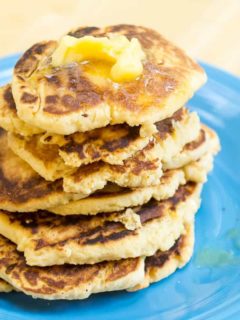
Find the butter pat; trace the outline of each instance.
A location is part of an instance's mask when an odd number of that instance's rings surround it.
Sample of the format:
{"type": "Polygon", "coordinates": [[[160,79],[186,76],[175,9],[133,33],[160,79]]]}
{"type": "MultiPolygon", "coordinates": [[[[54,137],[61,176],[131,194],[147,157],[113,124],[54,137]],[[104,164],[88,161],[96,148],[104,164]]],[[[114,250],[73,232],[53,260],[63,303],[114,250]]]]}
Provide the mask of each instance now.
{"type": "Polygon", "coordinates": [[[143,70],[142,60],[146,57],[139,42],[136,38],[132,38],[130,42],[125,36],[119,35],[111,35],[109,37],[100,37],[86,36],[79,38],[72,37],[67,35],[63,37],[59,42],[59,44],[52,55],[52,65],[55,67],[75,62],[90,61],[94,60],[107,62],[110,66],[110,76],[113,81],[119,82],[130,81],[135,79],[140,76],[143,70]]]}

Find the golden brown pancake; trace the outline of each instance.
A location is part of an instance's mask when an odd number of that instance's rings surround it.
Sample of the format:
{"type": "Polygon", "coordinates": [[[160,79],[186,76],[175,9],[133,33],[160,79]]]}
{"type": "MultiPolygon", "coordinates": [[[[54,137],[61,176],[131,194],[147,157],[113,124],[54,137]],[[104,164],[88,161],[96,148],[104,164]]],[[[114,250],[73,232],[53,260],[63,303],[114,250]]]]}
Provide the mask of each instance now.
{"type": "Polygon", "coordinates": [[[184,223],[192,220],[200,204],[200,198],[201,184],[187,183],[179,188],[173,197],[162,201],[152,201],[142,206],[132,208],[133,212],[140,217],[141,225],[138,229],[132,230],[127,229],[122,223],[108,220],[108,214],[104,214],[90,217],[80,216],[59,216],[45,212],[24,213],[20,214],[3,211],[0,212],[0,234],[17,244],[17,250],[24,252],[25,257],[28,264],[42,266],[57,265],[66,263],[77,264],[92,264],[107,260],[115,260],[143,256],[149,256],[154,254],[158,250],[164,251],[169,249],[184,230],[184,223]]]}
{"type": "Polygon", "coordinates": [[[133,288],[128,289],[128,291],[134,291],[142,289],[148,287],[151,283],[159,281],[167,277],[171,274],[176,271],[177,268],[183,268],[190,259],[192,255],[194,246],[194,224],[192,223],[190,224],[186,224],[186,229],[184,234],[179,237],[173,246],[169,250],[165,251],[158,251],[152,256],[146,258],[145,263],[145,273],[144,280],[133,288]]]}
{"type": "Polygon", "coordinates": [[[179,168],[191,162],[195,161],[199,159],[204,155],[210,153],[215,156],[220,150],[220,144],[218,136],[216,132],[205,125],[202,125],[198,138],[191,142],[186,144],[183,148],[182,152],[178,153],[166,162],[163,161],[163,166],[164,170],[171,169],[179,168]]]}
{"type": "MultiPolygon", "coordinates": [[[[182,108],[177,111],[169,118],[160,121],[155,124],[155,135],[142,136],[141,131],[141,127],[131,127],[125,124],[104,127],[83,133],[77,133],[67,136],[45,133],[26,138],[28,149],[36,145],[41,156],[49,154],[48,158],[44,157],[45,161],[53,162],[53,157],[58,163],[58,167],[61,166],[61,159],[57,159],[59,154],[67,166],[73,167],[77,167],[97,161],[102,161],[107,163],[120,165],[126,159],[134,155],[137,151],[141,150],[153,139],[157,140],[163,149],[163,156],[166,161],[167,157],[166,149],[175,150],[175,154],[187,143],[197,138],[198,132],[200,129],[200,122],[196,113],[189,113],[186,108],[182,108]]],[[[18,118],[16,110],[16,106],[11,95],[11,89],[10,85],[0,88],[0,125],[9,132],[23,136],[28,136],[38,132],[18,118]]]]}
{"type": "Polygon", "coordinates": [[[28,266],[25,261],[24,256],[16,250],[16,245],[0,235],[0,276],[15,288],[29,295],[36,297],[53,300],[58,299],[82,299],[86,298],[92,293],[107,291],[112,291],[125,289],[133,286],[143,279],[144,275],[144,258],[127,259],[118,261],[104,262],[93,265],[86,265],[80,266],[68,265],[45,267],[46,268],[28,266]]]}
{"type": "Polygon", "coordinates": [[[133,189],[120,187],[113,184],[109,184],[104,188],[81,200],[71,201],[65,205],[49,208],[48,210],[54,213],[64,215],[78,214],[87,215],[94,215],[103,212],[121,211],[126,208],[141,205],[148,202],[152,198],[153,198],[159,201],[173,196],[178,187],[186,182],[184,174],[184,170],[179,169],[173,170],[166,171],[160,179],[158,186],[153,186],[133,189]]]}
{"type": "Polygon", "coordinates": [[[8,133],[8,144],[12,151],[21,158],[29,164],[33,169],[35,171],[46,180],[50,181],[54,181],[62,178],[67,175],[76,171],[76,168],[68,166],[64,163],[63,159],[59,155],[58,145],[51,145],[51,146],[41,143],[37,135],[32,136],[25,139],[23,136],[8,133]]]}
{"type": "Polygon", "coordinates": [[[133,81],[120,83],[115,83],[101,71],[107,68],[102,62],[72,63],[61,67],[53,68],[51,62],[51,56],[58,44],[56,41],[46,41],[35,44],[25,52],[15,66],[12,86],[14,99],[16,103],[19,117],[31,125],[39,127],[49,132],[59,134],[71,134],[78,131],[82,132],[91,130],[111,124],[127,123],[131,126],[143,125],[148,127],[150,123],[154,123],[170,116],[181,107],[206,80],[206,76],[202,68],[182,51],[155,31],[147,28],[131,25],[116,25],[103,28],[80,28],[71,32],[70,35],[78,38],[87,35],[99,37],[115,34],[125,35],[128,39],[137,38],[146,54],[146,58],[143,64],[143,73],[139,78],[133,81]]]}
{"type": "Polygon", "coordinates": [[[141,152],[137,152],[140,147],[140,145],[148,150],[150,148],[154,158],[161,157],[162,161],[167,161],[180,151],[184,145],[197,138],[200,128],[200,121],[195,113],[189,114],[185,108],[181,108],[172,117],[156,123],[157,131],[151,139],[147,138],[148,144],[149,145],[145,146],[146,139],[139,136],[130,138],[133,131],[138,129],[123,125],[110,126],[84,133],[77,133],[65,137],[57,135],[36,135],[32,137],[26,138],[14,134],[9,135],[9,145],[16,154],[28,162],[41,176],[50,181],[61,178],[77,170],[72,167],[78,167],[82,165],[97,161],[102,161],[102,164],[107,163],[118,166],[111,166],[112,170],[116,168],[122,171],[124,170],[121,166],[131,163],[132,166],[135,157],[141,156],[141,152]],[[123,127],[126,133],[128,132],[129,136],[122,139],[123,127]],[[83,144],[75,143],[83,138],[83,144]],[[45,141],[50,138],[50,142],[45,141]]]}
{"type": "Polygon", "coordinates": [[[122,210],[126,207],[131,206],[141,205],[150,200],[150,194],[154,193],[154,198],[158,200],[164,199],[173,195],[179,184],[184,182],[184,174],[185,173],[187,180],[192,180],[200,183],[205,181],[207,171],[209,171],[212,162],[211,155],[205,160],[199,160],[200,162],[190,164],[182,170],[182,169],[166,171],[156,187],[152,187],[134,190],[126,188],[122,188],[116,185],[108,185],[103,189],[98,191],[90,197],[82,201],[77,200],[87,195],[65,193],[62,188],[62,181],[58,180],[54,182],[50,182],[46,181],[35,172],[23,161],[7,148],[7,140],[5,131],[1,131],[0,142],[1,146],[0,153],[0,209],[11,211],[35,211],[39,209],[47,209],[60,214],[94,214],[106,211],[117,211],[122,210]]]}
{"type": "MultiPolygon", "coordinates": [[[[67,192],[79,192],[83,193],[87,190],[89,195],[97,189],[102,189],[107,182],[112,182],[124,187],[136,188],[140,187],[157,185],[159,183],[159,179],[162,175],[163,171],[160,170],[162,161],[157,162],[151,161],[145,161],[146,159],[144,153],[149,155],[149,151],[146,152],[146,148],[139,152],[144,160],[139,162],[139,158],[138,155],[129,159],[124,162],[124,166],[112,166],[99,162],[89,165],[81,167],[71,175],[65,177],[63,183],[64,190],[67,192]]],[[[163,161],[163,165],[164,170],[179,168],[184,166],[191,162],[201,158],[205,153],[210,152],[213,154],[217,153],[219,149],[219,141],[216,133],[210,129],[204,126],[201,130],[197,139],[185,146],[182,151],[171,157],[169,155],[167,163],[163,161]]],[[[156,142],[153,154],[157,159],[161,159],[162,149],[158,150],[159,144],[156,142]]],[[[166,151],[168,155],[172,152],[166,146],[166,151]]],[[[172,156],[174,153],[173,149],[172,156]]]]}
{"type": "Polygon", "coordinates": [[[185,146],[181,152],[175,153],[181,144],[182,140],[175,140],[175,134],[168,136],[166,140],[151,141],[143,150],[139,151],[132,157],[125,160],[122,165],[112,165],[100,161],[73,169],[73,173],[69,174],[71,171],[70,167],[66,166],[57,154],[56,145],[53,145],[50,153],[48,154],[45,149],[50,147],[44,144],[42,149],[34,139],[29,142],[25,139],[15,135],[9,135],[8,142],[12,150],[20,157],[28,162],[33,168],[36,171],[47,180],[53,180],[63,177],[63,187],[65,192],[80,193],[85,195],[85,197],[102,188],[109,182],[111,182],[123,187],[136,188],[151,186],[159,184],[159,180],[163,173],[162,168],[162,161],[164,170],[178,168],[198,159],[209,151],[216,150],[211,153],[215,154],[219,148],[219,142],[216,134],[206,127],[203,127],[199,134],[198,138],[185,146]]]}
{"type": "Polygon", "coordinates": [[[159,150],[158,145],[152,142],[142,150],[138,152],[132,157],[124,161],[122,165],[112,165],[102,162],[96,162],[79,168],[71,175],[65,176],[63,180],[63,187],[66,192],[77,192],[90,194],[99,189],[102,189],[109,181],[123,187],[131,187],[129,188],[142,187],[156,185],[159,183],[159,179],[162,175],[162,163],[159,157],[159,150]]]}
{"type": "Polygon", "coordinates": [[[55,143],[59,144],[59,153],[66,165],[76,167],[98,161],[102,161],[110,164],[119,165],[123,164],[123,161],[132,156],[138,151],[143,149],[152,139],[156,140],[163,148],[163,156],[167,160],[167,153],[164,152],[167,148],[174,149],[176,153],[187,143],[197,138],[198,133],[200,129],[200,122],[196,113],[189,113],[186,108],[181,108],[169,118],[155,123],[156,129],[156,133],[152,136],[142,137],[140,134],[140,127],[131,127],[125,124],[118,125],[97,129],[84,133],[77,133],[67,136],[52,135],[48,133],[44,136],[39,135],[41,142],[46,143],[51,145],[55,143]]]}
{"type": "MultiPolygon", "coordinates": [[[[11,211],[18,211],[22,212],[31,211],[35,211],[39,209],[45,209],[62,204],[66,204],[71,200],[76,200],[87,195],[66,193],[63,191],[62,184],[62,180],[57,180],[53,182],[49,182],[45,180],[40,176],[25,162],[11,151],[8,147],[6,133],[2,130],[0,130],[0,146],[1,144],[0,153],[0,209],[11,211]]],[[[109,186],[107,185],[102,191],[103,194],[107,192],[109,193],[109,186]]],[[[115,190],[119,192],[120,188],[115,185],[115,190]]],[[[167,187],[166,182],[162,189],[166,189],[167,187]]],[[[177,183],[175,181],[176,188],[175,186],[174,191],[177,187],[177,183]]],[[[184,173],[180,173],[181,177],[184,173]]],[[[113,187],[111,187],[111,191],[113,191],[113,187]]],[[[165,194],[168,194],[167,189],[165,194]]]]}
{"type": "Polygon", "coordinates": [[[27,136],[43,132],[43,130],[39,128],[29,125],[20,119],[17,115],[17,111],[14,99],[13,99],[11,86],[12,85],[8,84],[7,85],[0,87],[0,127],[1,127],[7,131],[25,136],[27,136]]]}
{"type": "Polygon", "coordinates": [[[6,132],[0,128],[0,208],[9,211],[34,211],[38,209],[45,209],[56,205],[65,204],[71,200],[80,198],[84,195],[77,194],[65,193],[62,187],[62,181],[58,180],[54,182],[49,182],[45,180],[40,176],[24,161],[13,153],[8,147],[6,132]]]}
{"type": "MultiPolygon", "coordinates": [[[[157,183],[162,173],[161,167],[162,167],[161,161],[158,157],[160,151],[160,147],[152,141],[142,150],[137,152],[134,156],[124,161],[122,165],[111,165],[101,161],[82,166],[79,168],[70,167],[65,165],[62,159],[58,154],[56,145],[52,146],[43,145],[40,147],[35,137],[29,142],[22,137],[11,134],[8,135],[8,143],[11,149],[20,157],[29,163],[29,165],[45,179],[51,181],[62,178],[66,179],[73,176],[69,175],[73,171],[73,175],[78,170],[84,176],[91,178],[94,174],[97,175],[94,179],[93,186],[84,185],[82,189],[84,194],[88,195],[96,190],[104,187],[107,181],[120,184],[123,179],[122,184],[129,187],[141,186],[145,186],[157,183]],[[48,154],[44,149],[51,150],[48,154]],[[102,177],[99,179],[99,175],[102,177]]],[[[66,192],[73,192],[68,188],[66,188],[66,192]]],[[[76,193],[82,193],[79,189],[76,193]]]]}
{"type": "Polygon", "coordinates": [[[88,297],[93,293],[126,289],[129,291],[137,290],[146,286],[151,282],[158,281],[172,273],[179,267],[181,267],[188,262],[191,256],[193,247],[193,223],[185,225],[184,233],[179,237],[171,248],[164,252],[159,250],[152,256],[145,258],[141,257],[109,262],[104,262],[93,265],[88,265],[76,266],[67,264],[59,266],[44,267],[28,266],[22,254],[16,250],[16,245],[0,235],[0,276],[13,285],[12,286],[3,280],[0,280],[0,291],[8,292],[14,288],[34,297],[52,300],[59,299],[83,299],[88,297]]]}
{"type": "Polygon", "coordinates": [[[112,184],[110,184],[101,190],[97,191],[88,197],[79,200],[71,201],[66,204],[47,209],[50,211],[57,214],[64,215],[78,214],[87,215],[94,215],[103,212],[121,211],[126,208],[141,205],[148,202],[152,198],[158,201],[166,199],[174,195],[179,186],[187,181],[191,181],[199,183],[203,183],[206,182],[208,172],[212,170],[214,156],[211,150],[205,155],[198,160],[189,163],[185,166],[178,169],[173,169],[165,171],[162,177],[161,177],[158,185],[154,186],[133,189],[120,187],[112,184]]]}
{"type": "MultiPolygon", "coordinates": [[[[74,171],[72,175],[68,175],[69,171],[69,167],[65,167],[60,157],[57,156],[56,145],[51,146],[39,145],[38,141],[34,137],[29,141],[19,136],[13,135],[9,135],[9,145],[14,152],[29,163],[33,168],[36,171],[47,180],[54,180],[63,176],[64,178],[64,190],[67,192],[84,193],[88,195],[99,189],[103,188],[107,182],[112,182],[124,187],[144,187],[159,184],[159,179],[162,174],[162,160],[169,160],[178,152],[186,139],[184,133],[186,133],[184,129],[177,125],[179,136],[174,129],[172,132],[172,126],[168,124],[167,129],[159,128],[158,138],[148,144],[143,150],[139,151],[132,157],[124,161],[122,165],[111,165],[102,161],[83,166],[74,171]],[[51,150],[48,155],[47,150],[49,147],[51,150]],[[167,135],[165,129],[169,130],[167,135]]],[[[195,159],[191,159],[191,153],[196,154],[200,157],[202,152],[205,152],[207,141],[202,141],[204,148],[199,148],[201,152],[194,150],[188,151],[188,162],[195,159]]],[[[186,161],[182,165],[188,163],[186,161]]]]}
{"type": "Polygon", "coordinates": [[[13,290],[14,290],[12,286],[5,281],[1,279],[0,280],[0,293],[4,293],[2,292],[6,293],[11,292],[13,290]]]}

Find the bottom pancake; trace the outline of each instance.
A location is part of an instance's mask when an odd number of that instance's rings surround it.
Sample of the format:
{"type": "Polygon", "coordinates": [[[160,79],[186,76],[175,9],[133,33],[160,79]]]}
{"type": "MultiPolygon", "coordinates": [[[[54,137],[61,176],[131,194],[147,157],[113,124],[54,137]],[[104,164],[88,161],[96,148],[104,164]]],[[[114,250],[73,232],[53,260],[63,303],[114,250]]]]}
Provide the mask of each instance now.
{"type": "Polygon", "coordinates": [[[8,292],[13,289],[34,297],[52,300],[59,299],[85,299],[94,293],[121,290],[126,289],[130,291],[137,290],[145,287],[151,283],[158,281],[174,272],[178,267],[182,267],[191,257],[193,246],[193,223],[191,224],[186,224],[184,232],[170,249],[164,252],[158,251],[152,256],[146,258],[142,257],[115,261],[103,262],[93,265],[84,265],[80,266],[68,265],[45,267],[31,267],[26,264],[23,254],[16,250],[16,245],[0,235],[0,277],[6,281],[0,280],[0,292],[8,292]]]}

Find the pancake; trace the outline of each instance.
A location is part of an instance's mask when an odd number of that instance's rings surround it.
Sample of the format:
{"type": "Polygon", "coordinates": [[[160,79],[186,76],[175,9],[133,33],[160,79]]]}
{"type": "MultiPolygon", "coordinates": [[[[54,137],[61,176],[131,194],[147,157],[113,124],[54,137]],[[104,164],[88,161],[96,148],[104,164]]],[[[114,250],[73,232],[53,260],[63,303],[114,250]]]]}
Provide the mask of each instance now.
{"type": "Polygon", "coordinates": [[[141,137],[139,127],[131,127],[125,124],[105,127],[84,133],[77,133],[67,136],[52,135],[46,134],[46,138],[40,135],[41,139],[44,143],[53,144],[59,140],[60,142],[59,154],[63,159],[66,165],[77,167],[97,161],[101,161],[112,164],[121,165],[123,161],[132,156],[138,151],[143,149],[149,143],[151,139],[155,139],[161,146],[163,150],[163,157],[167,160],[167,150],[173,150],[176,154],[187,143],[197,138],[198,133],[200,129],[200,122],[196,113],[189,113],[186,108],[182,108],[174,113],[172,117],[166,119],[155,123],[156,128],[156,132],[153,136],[141,137]]]}
{"type": "MultiPolygon", "coordinates": [[[[54,160],[58,162],[58,166],[61,166],[61,160],[58,159],[58,152],[67,166],[76,167],[97,161],[101,161],[113,164],[122,164],[124,160],[130,157],[137,151],[142,149],[149,143],[151,139],[156,139],[160,144],[167,145],[168,148],[164,147],[163,155],[166,155],[165,149],[171,149],[180,150],[182,146],[196,138],[200,127],[199,119],[196,113],[189,113],[186,108],[182,108],[177,111],[171,117],[156,123],[156,133],[152,136],[143,137],[140,133],[140,127],[130,127],[126,124],[111,126],[110,125],[104,128],[97,129],[84,133],[77,133],[67,136],[55,135],[46,132],[37,136],[31,138],[27,138],[26,146],[30,150],[32,145],[37,145],[42,155],[49,154],[49,163],[54,156],[54,160]],[[49,148],[43,145],[52,145],[49,148]],[[60,147],[57,150],[56,144],[60,147]]],[[[8,84],[0,88],[0,126],[7,131],[16,134],[23,136],[30,136],[41,132],[41,129],[35,128],[29,125],[18,118],[15,103],[12,96],[11,85],[8,84]]]]}
{"type": "Polygon", "coordinates": [[[187,181],[191,181],[199,183],[203,183],[206,182],[208,172],[212,170],[213,164],[213,154],[209,152],[198,160],[194,161],[179,169],[173,169],[165,171],[158,185],[149,187],[132,189],[119,187],[115,185],[107,185],[104,189],[100,190],[85,198],[69,202],[66,204],[51,208],[47,210],[56,214],[65,215],[79,214],[84,215],[94,215],[103,212],[121,211],[128,207],[131,207],[145,204],[152,198],[158,201],[166,199],[173,196],[179,186],[187,181]]]}
{"type": "MultiPolygon", "coordinates": [[[[67,166],[76,167],[97,161],[101,161],[113,164],[122,164],[124,160],[134,155],[137,151],[141,150],[149,143],[151,139],[155,139],[161,144],[167,145],[169,149],[174,149],[176,153],[187,143],[195,139],[200,129],[200,122],[196,113],[189,113],[186,108],[181,108],[170,117],[155,124],[156,128],[156,132],[153,136],[149,135],[145,136],[140,135],[141,127],[131,127],[125,124],[111,126],[111,125],[84,133],[77,133],[66,136],[51,134],[46,132],[32,138],[27,138],[27,145],[38,145],[38,150],[42,150],[42,154],[52,154],[55,149],[56,158],[59,153],[67,166]],[[53,145],[55,146],[47,148],[41,144],[53,145]],[[57,143],[59,149],[55,148],[57,143]]],[[[23,136],[28,136],[38,132],[18,118],[14,101],[11,92],[11,88],[9,84],[0,89],[0,121],[0,125],[9,132],[23,136]]],[[[163,151],[163,156],[167,153],[163,151]]]]}
{"type": "MultiPolygon", "coordinates": [[[[164,172],[160,169],[162,162],[158,160],[152,167],[154,163],[151,159],[149,162],[143,161],[139,164],[138,152],[137,155],[124,162],[124,166],[112,166],[102,163],[95,163],[81,167],[71,175],[64,177],[63,187],[66,192],[79,192],[83,193],[87,191],[89,195],[98,189],[101,189],[109,182],[115,183],[123,187],[138,188],[138,187],[151,186],[159,184],[159,179],[164,172]],[[150,170],[145,165],[146,163],[151,164],[150,170]]],[[[165,170],[179,168],[184,166],[189,163],[198,159],[209,151],[213,150],[213,154],[217,152],[219,148],[219,141],[217,135],[210,129],[206,127],[203,127],[200,132],[198,138],[185,146],[184,146],[183,150],[171,158],[167,162],[163,162],[163,169],[165,170]]],[[[157,157],[162,155],[162,151],[156,152],[154,147],[153,155],[157,157]]],[[[171,152],[166,146],[166,152],[171,152]]],[[[156,142],[155,147],[159,146],[156,142]]],[[[145,153],[149,155],[149,151],[145,153]]]]}
{"type": "Polygon", "coordinates": [[[0,276],[18,290],[34,297],[42,298],[51,300],[60,299],[82,299],[86,298],[92,293],[120,290],[133,286],[143,279],[144,275],[144,258],[127,259],[118,261],[104,262],[93,265],[86,265],[80,266],[68,265],[45,267],[46,268],[28,266],[25,261],[24,256],[16,250],[16,245],[0,235],[0,276]]]}
{"type": "Polygon", "coordinates": [[[159,201],[173,196],[179,185],[185,183],[184,172],[180,169],[178,170],[172,170],[165,172],[163,176],[161,177],[158,185],[156,186],[133,189],[118,187],[115,185],[108,186],[103,189],[96,192],[86,198],[81,200],[71,201],[68,204],[47,209],[51,212],[62,215],[80,214],[85,215],[94,215],[103,212],[121,211],[126,208],[141,205],[148,202],[152,197],[159,201]]]}
{"type": "Polygon", "coordinates": [[[0,235],[0,276],[8,281],[12,286],[0,279],[0,290],[7,292],[13,289],[12,285],[18,290],[34,297],[52,300],[61,299],[84,299],[97,292],[112,291],[126,289],[130,291],[136,290],[145,287],[151,282],[158,281],[163,278],[174,272],[178,267],[182,267],[190,258],[192,251],[193,243],[192,224],[187,224],[183,233],[169,250],[165,252],[157,251],[153,256],[145,258],[141,257],[109,262],[104,262],[93,265],[74,266],[67,264],[59,266],[44,267],[28,266],[22,254],[16,250],[16,245],[0,235]]]}
{"type": "Polygon", "coordinates": [[[173,197],[162,201],[152,201],[142,206],[132,208],[135,214],[139,215],[142,227],[134,230],[126,229],[122,223],[106,220],[108,214],[104,214],[90,217],[80,216],[59,216],[42,211],[38,212],[21,214],[2,211],[0,213],[0,234],[17,244],[17,249],[24,253],[28,265],[48,266],[67,263],[76,264],[92,264],[108,260],[116,260],[135,257],[152,255],[158,250],[166,251],[170,248],[183,231],[184,227],[184,223],[192,221],[200,203],[200,198],[201,184],[188,183],[179,188],[173,197]]]}
{"type": "MultiPolygon", "coordinates": [[[[71,200],[75,201],[87,195],[81,194],[64,193],[62,186],[62,180],[57,180],[53,182],[48,182],[41,177],[25,162],[17,156],[8,148],[7,141],[7,137],[5,132],[1,129],[0,142],[1,147],[0,152],[0,209],[11,211],[20,211],[18,212],[35,211],[41,209],[48,209],[55,206],[66,204],[71,200]]],[[[174,193],[177,187],[177,180],[179,175],[183,177],[183,173],[176,173],[171,176],[171,181],[170,180],[170,174],[168,180],[169,184],[172,180],[172,186],[165,183],[161,189],[166,198],[171,195],[169,189],[174,193]]],[[[110,188],[108,184],[101,192],[105,194],[113,191],[113,186],[110,188]]],[[[115,185],[114,190],[118,192],[123,189],[115,185]]],[[[180,176],[178,180],[182,180],[180,176]]]]}
{"type": "MultiPolygon", "coordinates": [[[[84,181],[82,191],[78,190],[77,193],[83,193],[87,195],[98,189],[102,189],[108,181],[124,186],[132,187],[141,186],[145,186],[155,184],[159,181],[159,178],[162,174],[162,165],[160,159],[158,158],[159,150],[159,146],[152,141],[142,150],[137,152],[134,156],[124,161],[122,165],[111,165],[101,161],[97,162],[77,168],[66,166],[61,158],[58,154],[56,145],[52,146],[42,145],[40,148],[35,137],[28,143],[26,140],[19,136],[9,134],[8,139],[9,147],[20,157],[31,165],[33,169],[41,175],[45,179],[51,181],[62,178],[71,180],[74,179],[74,175],[78,171],[82,177],[76,176],[78,180],[84,177],[84,181]],[[45,152],[50,149],[50,153],[45,152]]],[[[72,187],[63,185],[66,192],[73,192],[69,189],[72,187]]]]}
{"type": "Polygon", "coordinates": [[[14,152],[29,163],[33,168],[36,171],[47,180],[54,180],[57,178],[64,177],[63,181],[63,188],[65,192],[80,193],[86,196],[80,196],[83,198],[104,187],[109,182],[114,183],[122,187],[137,188],[151,186],[159,184],[159,180],[163,173],[162,168],[162,162],[164,170],[179,168],[191,162],[196,160],[209,151],[214,150],[213,153],[217,152],[219,148],[219,141],[217,135],[210,129],[204,126],[200,132],[198,138],[190,143],[186,144],[180,153],[175,154],[175,148],[169,148],[170,144],[161,144],[156,141],[151,141],[143,150],[139,151],[132,157],[124,161],[122,165],[111,165],[101,161],[86,165],[74,170],[72,175],[69,172],[69,167],[62,171],[59,169],[63,168],[64,164],[56,154],[54,147],[52,149],[53,155],[51,158],[44,149],[39,148],[37,142],[28,143],[21,137],[10,134],[8,139],[9,145],[14,152]],[[165,163],[161,157],[169,160],[165,163]],[[63,176],[63,171],[69,174],[63,176]],[[60,167],[58,165],[60,160],[60,167]]]}
{"type": "Polygon", "coordinates": [[[128,291],[134,291],[142,289],[148,287],[152,283],[157,282],[167,277],[176,271],[176,269],[184,267],[189,261],[193,253],[194,245],[194,223],[188,225],[187,223],[185,233],[178,238],[173,247],[166,251],[158,251],[152,256],[146,258],[145,263],[145,275],[143,281],[132,288],[128,289],[128,291]]]}
{"type": "Polygon", "coordinates": [[[80,194],[64,193],[62,186],[62,181],[58,180],[54,182],[50,182],[46,181],[41,177],[24,161],[17,156],[8,148],[7,135],[4,130],[0,129],[0,208],[9,211],[35,211],[39,209],[44,209],[61,204],[65,204],[69,201],[78,199],[84,196],[80,194]]]}
{"type": "Polygon", "coordinates": [[[11,292],[13,290],[14,290],[12,286],[5,281],[1,279],[0,280],[0,293],[4,293],[2,292],[6,293],[11,292]]]}
{"type": "Polygon", "coordinates": [[[112,81],[109,77],[109,65],[101,61],[84,63],[73,63],[53,69],[51,56],[58,45],[57,41],[44,41],[36,44],[26,51],[17,63],[14,69],[12,88],[17,107],[18,115],[21,119],[30,124],[41,128],[46,131],[57,134],[68,135],[78,131],[83,132],[103,127],[109,124],[127,123],[131,126],[143,125],[149,131],[149,125],[156,122],[169,117],[186,103],[193,94],[206,80],[206,75],[202,68],[181,50],[166,40],[157,32],[147,28],[131,25],[116,25],[100,29],[91,27],[80,28],[70,32],[71,36],[78,38],[88,35],[99,37],[107,37],[111,34],[126,36],[130,40],[134,38],[138,39],[147,58],[143,61],[143,71],[140,77],[133,81],[117,83],[112,81]]]}
{"type": "Polygon", "coordinates": [[[196,161],[194,161],[183,167],[185,178],[188,181],[193,181],[199,183],[205,183],[207,180],[207,175],[213,168],[214,155],[209,152],[196,161]]]}
{"type": "Polygon", "coordinates": [[[202,124],[202,128],[197,139],[185,145],[182,151],[174,156],[167,162],[163,162],[163,169],[166,170],[179,168],[189,163],[197,160],[201,158],[204,154],[210,153],[214,155],[218,153],[220,149],[220,144],[218,136],[216,132],[208,127],[202,124]]]}
{"type": "Polygon", "coordinates": [[[25,161],[43,178],[48,181],[54,181],[62,178],[67,175],[76,171],[76,168],[71,167],[67,166],[59,155],[58,150],[58,145],[53,145],[49,146],[45,144],[41,144],[40,140],[39,140],[37,135],[35,135],[26,139],[22,136],[9,133],[8,136],[8,144],[14,153],[25,161]]]}
{"type": "MultiPolygon", "coordinates": [[[[62,180],[51,182],[46,181],[42,178],[8,148],[6,134],[2,129],[0,139],[0,173],[0,209],[11,211],[17,211],[21,212],[34,211],[41,209],[47,209],[60,214],[94,214],[106,211],[118,211],[122,210],[126,207],[140,205],[151,199],[150,194],[154,193],[155,199],[159,200],[167,198],[173,195],[179,184],[184,183],[184,176],[182,169],[166,171],[157,186],[146,188],[133,190],[119,187],[116,185],[107,185],[89,198],[82,202],[77,200],[87,196],[83,194],[64,193],[62,186],[62,180]],[[69,206],[66,204],[70,202],[69,206]]],[[[201,169],[196,163],[194,170],[192,163],[191,165],[196,175],[200,173],[204,175],[204,168],[201,169]]],[[[187,180],[191,180],[192,172],[188,172],[187,180]]],[[[196,182],[202,182],[200,178],[196,182]]]]}
{"type": "Polygon", "coordinates": [[[7,84],[7,85],[0,87],[0,127],[1,127],[7,131],[25,136],[36,134],[43,132],[43,130],[39,128],[30,125],[20,119],[17,115],[17,111],[15,103],[12,94],[11,84],[7,84]]]}
{"type": "MultiPolygon", "coordinates": [[[[116,164],[121,167],[110,167],[110,171],[117,171],[113,168],[123,171],[122,164],[126,167],[129,163],[134,162],[130,165],[136,165],[134,158],[138,157],[141,153],[134,153],[133,150],[137,151],[140,146],[144,147],[146,139],[139,136],[131,139],[131,135],[136,128],[125,127],[129,134],[129,138],[121,140],[122,130],[124,125],[118,125],[100,129],[85,133],[77,133],[73,135],[64,137],[47,135],[36,135],[27,139],[18,135],[9,134],[9,145],[16,154],[28,162],[41,176],[50,181],[61,178],[77,170],[72,167],[77,167],[87,163],[101,160],[105,171],[109,171],[109,167],[103,165],[105,163],[116,164]],[[86,141],[81,145],[71,143],[57,147],[70,139],[78,139],[86,141]],[[132,156],[133,160],[123,162],[123,159],[132,156]],[[50,142],[45,142],[50,138],[50,142]],[[107,145],[106,149],[102,146],[107,145]],[[83,150],[88,150],[84,153],[83,154],[83,150]]],[[[200,128],[200,123],[196,113],[189,113],[185,108],[181,108],[173,117],[166,119],[156,124],[157,130],[152,139],[145,148],[151,148],[154,158],[159,157],[166,161],[181,150],[185,144],[197,138],[200,128]]],[[[146,162],[145,169],[148,164],[148,159],[146,162]]]]}

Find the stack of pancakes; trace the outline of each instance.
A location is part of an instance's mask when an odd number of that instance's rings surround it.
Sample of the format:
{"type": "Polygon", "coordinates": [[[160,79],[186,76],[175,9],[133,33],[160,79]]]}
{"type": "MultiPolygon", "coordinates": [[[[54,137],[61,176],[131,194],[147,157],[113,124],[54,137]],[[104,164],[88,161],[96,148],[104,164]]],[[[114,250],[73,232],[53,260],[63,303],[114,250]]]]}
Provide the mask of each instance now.
{"type": "Polygon", "coordinates": [[[192,255],[194,239],[194,216],[200,206],[200,193],[208,172],[212,169],[213,158],[219,149],[219,141],[215,132],[201,124],[197,114],[188,110],[184,105],[193,94],[206,80],[205,72],[182,51],[170,43],[155,31],[141,27],[126,25],[119,25],[100,29],[94,27],[77,29],[69,34],[78,38],[88,35],[99,37],[119,34],[138,39],[146,55],[141,76],[133,81],[114,83],[106,75],[100,62],[72,63],[59,67],[51,66],[51,56],[57,45],[56,41],[39,42],[25,52],[15,66],[12,82],[1,88],[0,97],[0,205],[0,289],[5,292],[16,290],[32,296],[47,299],[83,299],[93,293],[126,289],[133,292],[167,276],[186,264],[192,255]]]}

